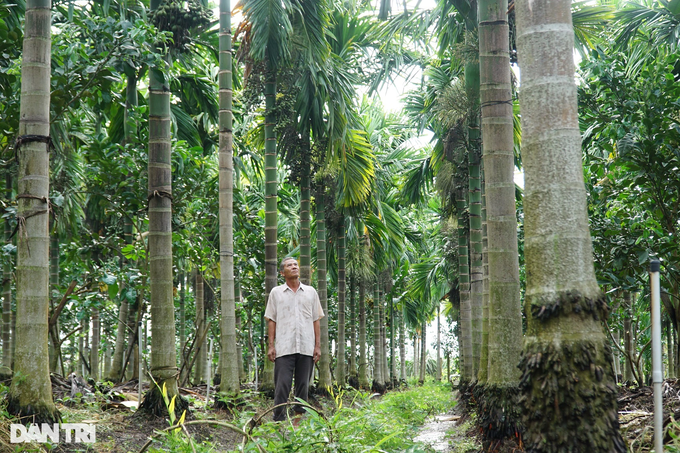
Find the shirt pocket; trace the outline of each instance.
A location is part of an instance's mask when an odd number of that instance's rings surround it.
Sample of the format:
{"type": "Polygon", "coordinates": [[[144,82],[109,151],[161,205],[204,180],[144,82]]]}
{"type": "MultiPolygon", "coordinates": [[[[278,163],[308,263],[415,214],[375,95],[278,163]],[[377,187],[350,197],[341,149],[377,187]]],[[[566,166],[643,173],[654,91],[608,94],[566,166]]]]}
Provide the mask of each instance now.
{"type": "Polygon", "coordinates": [[[307,319],[312,319],[312,305],[310,301],[306,300],[302,300],[300,306],[300,311],[303,318],[304,319],[309,320],[307,319]]]}

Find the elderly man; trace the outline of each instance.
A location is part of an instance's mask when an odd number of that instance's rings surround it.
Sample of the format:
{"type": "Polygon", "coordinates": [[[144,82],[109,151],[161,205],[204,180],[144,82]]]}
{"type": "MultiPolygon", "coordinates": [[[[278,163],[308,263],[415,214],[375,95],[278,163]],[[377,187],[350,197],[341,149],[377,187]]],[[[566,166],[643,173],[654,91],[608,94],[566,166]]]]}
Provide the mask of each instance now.
{"type": "MultiPolygon", "coordinates": [[[[295,397],[307,401],[309,382],[314,365],[320,358],[320,320],[324,315],[317,292],[313,287],[302,284],[299,279],[300,270],[297,262],[292,256],[283,259],[280,265],[280,272],[285,279],[285,283],[271,290],[264,317],[268,319],[268,358],[275,363],[274,375],[275,383],[275,406],[287,402],[292,385],[293,375],[295,378],[295,397]]],[[[285,406],[274,409],[273,417],[275,421],[285,420],[285,406]]],[[[295,416],[293,422],[296,427],[304,410],[299,406],[294,406],[295,416]]]]}

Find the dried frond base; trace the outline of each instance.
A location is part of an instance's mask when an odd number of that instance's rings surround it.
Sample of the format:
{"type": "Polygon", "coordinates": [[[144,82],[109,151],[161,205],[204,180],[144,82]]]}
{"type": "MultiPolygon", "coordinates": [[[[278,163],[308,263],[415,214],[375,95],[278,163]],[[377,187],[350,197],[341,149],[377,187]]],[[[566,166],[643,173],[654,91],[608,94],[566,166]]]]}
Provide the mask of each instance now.
{"type": "Polygon", "coordinates": [[[619,431],[617,407],[617,390],[613,376],[611,351],[605,343],[587,340],[560,343],[562,344],[536,342],[528,344],[522,354],[520,365],[522,375],[519,386],[525,432],[524,441],[527,453],[625,453],[627,449],[619,431]]]}
{"type": "Polygon", "coordinates": [[[473,391],[477,402],[477,423],[479,427],[485,452],[490,450],[499,440],[517,440],[519,444],[522,438],[523,428],[521,421],[521,413],[519,403],[519,389],[515,386],[477,385],[473,391]]]}
{"type": "MultiPolygon", "coordinates": [[[[161,392],[157,386],[152,386],[143,397],[142,403],[139,407],[137,413],[141,414],[152,415],[158,417],[164,417],[168,415],[168,408],[164,400],[161,392]]],[[[175,411],[176,419],[180,418],[183,412],[189,408],[189,402],[179,394],[175,401],[175,411]]]]}

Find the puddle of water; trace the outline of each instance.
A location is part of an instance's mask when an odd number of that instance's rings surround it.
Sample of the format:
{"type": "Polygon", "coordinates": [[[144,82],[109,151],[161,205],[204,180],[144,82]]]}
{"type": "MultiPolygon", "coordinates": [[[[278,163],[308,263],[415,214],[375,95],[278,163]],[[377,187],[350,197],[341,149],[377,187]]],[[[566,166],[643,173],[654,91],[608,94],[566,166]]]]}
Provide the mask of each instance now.
{"type": "Polygon", "coordinates": [[[446,432],[454,426],[456,422],[460,417],[451,415],[438,415],[422,427],[418,436],[414,438],[415,441],[424,443],[432,447],[435,451],[445,453],[450,451],[448,439],[446,437],[446,432]]]}

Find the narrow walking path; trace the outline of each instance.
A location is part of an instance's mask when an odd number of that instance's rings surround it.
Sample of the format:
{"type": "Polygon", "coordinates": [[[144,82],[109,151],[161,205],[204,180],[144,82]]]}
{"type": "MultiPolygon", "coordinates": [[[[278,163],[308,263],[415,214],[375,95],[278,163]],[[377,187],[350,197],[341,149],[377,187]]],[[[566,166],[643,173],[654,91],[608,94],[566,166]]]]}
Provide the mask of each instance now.
{"type": "Polygon", "coordinates": [[[414,442],[420,442],[430,446],[435,452],[450,453],[453,451],[450,445],[450,436],[447,436],[447,432],[453,430],[458,419],[460,419],[460,416],[448,414],[442,414],[436,416],[425,424],[420,430],[420,434],[414,438],[414,442]]]}

